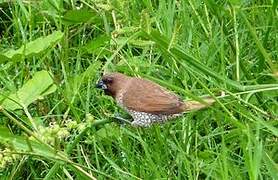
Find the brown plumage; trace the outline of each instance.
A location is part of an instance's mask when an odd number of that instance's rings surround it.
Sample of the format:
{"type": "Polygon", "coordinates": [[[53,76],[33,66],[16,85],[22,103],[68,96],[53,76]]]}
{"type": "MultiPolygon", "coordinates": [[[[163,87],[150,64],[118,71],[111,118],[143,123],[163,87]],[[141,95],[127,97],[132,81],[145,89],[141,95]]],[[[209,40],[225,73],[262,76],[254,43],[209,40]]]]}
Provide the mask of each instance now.
{"type": "Polygon", "coordinates": [[[120,73],[111,73],[103,76],[99,82],[98,81],[97,87],[103,89],[106,94],[111,96],[115,99],[118,104],[130,113],[133,119],[132,125],[137,126],[148,126],[154,123],[164,122],[175,117],[182,115],[182,113],[189,111],[201,109],[210,105],[215,101],[210,98],[204,99],[206,105],[196,101],[184,101],[179,97],[173,93],[165,89],[159,85],[151,81],[135,77],[130,77],[120,73]]]}

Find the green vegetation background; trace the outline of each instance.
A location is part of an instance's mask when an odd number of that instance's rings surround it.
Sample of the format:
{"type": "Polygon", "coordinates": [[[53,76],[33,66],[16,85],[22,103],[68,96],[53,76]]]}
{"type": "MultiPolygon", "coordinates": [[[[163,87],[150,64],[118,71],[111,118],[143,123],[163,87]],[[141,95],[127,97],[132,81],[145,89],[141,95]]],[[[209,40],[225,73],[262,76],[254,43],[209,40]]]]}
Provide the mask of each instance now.
{"type": "Polygon", "coordinates": [[[278,1],[272,0],[259,1],[239,0],[195,0],[180,1],[176,0],[100,0],[92,1],[78,0],[52,0],[30,1],[0,1],[0,177],[6,179],[187,179],[278,179],[278,86],[277,82],[278,36],[278,1]],[[123,113],[111,98],[105,96],[93,86],[102,74],[109,71],[117,71],[130,75],[148,78],[177,93],[184,99],[194,99],[198,100],[197,96],[207,95],[214,96],[223,90],[228,96],[218,99],[215,105],[205,110],[189,113],[175,121],[145,129],[132,127],[114,122],[113,115],[119,112],[123,113]]]}

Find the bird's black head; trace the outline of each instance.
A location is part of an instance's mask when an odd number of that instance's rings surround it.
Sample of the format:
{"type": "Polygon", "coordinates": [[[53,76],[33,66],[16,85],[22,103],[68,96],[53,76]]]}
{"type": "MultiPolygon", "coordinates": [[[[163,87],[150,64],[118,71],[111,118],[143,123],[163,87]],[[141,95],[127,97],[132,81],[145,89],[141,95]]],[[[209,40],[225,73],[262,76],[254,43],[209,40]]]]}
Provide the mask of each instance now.
{"type": "Polygon", "coordinates": [[[119,92],[126,82],[127,76],[124,75],[119,73],[110,73],[105,75],[101,78],[96,85],[96,88],[100,88],[100,89],[104,90],[105,94],[108,95],[115,97],[117,93],[118,92],[119,92]]]}

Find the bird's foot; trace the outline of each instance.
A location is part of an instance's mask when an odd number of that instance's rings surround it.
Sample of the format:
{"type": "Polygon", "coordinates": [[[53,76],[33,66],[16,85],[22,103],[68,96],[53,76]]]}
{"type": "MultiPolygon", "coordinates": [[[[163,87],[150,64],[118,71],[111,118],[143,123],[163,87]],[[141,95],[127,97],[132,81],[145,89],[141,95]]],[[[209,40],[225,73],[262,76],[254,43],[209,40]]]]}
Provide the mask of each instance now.
{"type": "Polygon", "coordinates": [[[115,121],[121,125],[131,124],[131,122],[127,119],[124,117],[123,117],[118,113],[117,112],[114,116],[114,119],[117,120],[115,121]]]}

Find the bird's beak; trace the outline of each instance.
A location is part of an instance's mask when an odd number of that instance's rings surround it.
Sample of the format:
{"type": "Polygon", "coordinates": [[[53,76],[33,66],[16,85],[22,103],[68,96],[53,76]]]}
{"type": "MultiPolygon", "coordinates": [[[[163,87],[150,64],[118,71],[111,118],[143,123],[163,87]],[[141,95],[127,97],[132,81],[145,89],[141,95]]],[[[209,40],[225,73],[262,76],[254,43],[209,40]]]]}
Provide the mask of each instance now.
{"type": "Polygon", "coordinates": [[[101,80],[96,84],[96,88],[99,88],[103,90],[107,90],[107,85],[101,80]]]}

